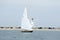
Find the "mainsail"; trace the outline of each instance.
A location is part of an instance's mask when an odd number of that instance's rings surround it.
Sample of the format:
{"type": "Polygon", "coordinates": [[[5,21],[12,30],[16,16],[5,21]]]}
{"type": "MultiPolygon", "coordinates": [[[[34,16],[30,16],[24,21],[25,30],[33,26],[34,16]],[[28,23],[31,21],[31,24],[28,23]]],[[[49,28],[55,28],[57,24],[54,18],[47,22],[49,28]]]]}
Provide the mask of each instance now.
{"type": "Polygon", "coordinates": [[[25,8],[22,19],[21,23],[21,27],[22,29],[31,30],[32,29],[32,25],[27,15],[27,9],[25,8]]]}

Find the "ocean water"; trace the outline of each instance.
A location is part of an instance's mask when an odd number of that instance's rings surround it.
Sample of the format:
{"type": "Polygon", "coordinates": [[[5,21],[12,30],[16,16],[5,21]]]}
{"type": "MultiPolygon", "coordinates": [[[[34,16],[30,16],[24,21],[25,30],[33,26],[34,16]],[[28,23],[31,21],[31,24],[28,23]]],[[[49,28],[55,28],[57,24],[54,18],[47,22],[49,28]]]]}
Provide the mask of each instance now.
{"type": "Polygon", "coordinates": [[[24,33],[19,30],[0,30],[0,40],[60,40],[60,31],[44,31],[36,30],[31,33],[25,33],[27,32],[24,33]]]}

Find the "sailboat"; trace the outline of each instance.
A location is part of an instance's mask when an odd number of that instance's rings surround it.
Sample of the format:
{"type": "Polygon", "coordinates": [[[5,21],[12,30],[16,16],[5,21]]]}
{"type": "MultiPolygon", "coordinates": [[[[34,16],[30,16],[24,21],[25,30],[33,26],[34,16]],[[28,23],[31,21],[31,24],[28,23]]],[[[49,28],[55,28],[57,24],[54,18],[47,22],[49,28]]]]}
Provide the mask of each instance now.
{"type": "Polygon", "coordinates": [[[22,32],[33,32],[32,25],[33,27],[33,23],[32,20],[30,21],[27,15],[27,8],[25,8],[24,11],[23,16],[21,22],[21,26],[22,32]]]}

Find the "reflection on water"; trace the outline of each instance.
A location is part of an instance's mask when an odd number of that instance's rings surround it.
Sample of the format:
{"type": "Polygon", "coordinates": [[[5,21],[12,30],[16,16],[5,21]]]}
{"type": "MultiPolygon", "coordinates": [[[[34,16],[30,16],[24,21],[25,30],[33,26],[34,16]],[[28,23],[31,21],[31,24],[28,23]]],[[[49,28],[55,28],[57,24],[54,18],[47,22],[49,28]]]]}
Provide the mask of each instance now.
{"type": "Polygon", "coordinates": [[[60,31],[33,31],[32,33],[28,32],[30,33],[26,32],[24,33],[19,30],[0,30],[0,40],[60,40],[60,31]]]}

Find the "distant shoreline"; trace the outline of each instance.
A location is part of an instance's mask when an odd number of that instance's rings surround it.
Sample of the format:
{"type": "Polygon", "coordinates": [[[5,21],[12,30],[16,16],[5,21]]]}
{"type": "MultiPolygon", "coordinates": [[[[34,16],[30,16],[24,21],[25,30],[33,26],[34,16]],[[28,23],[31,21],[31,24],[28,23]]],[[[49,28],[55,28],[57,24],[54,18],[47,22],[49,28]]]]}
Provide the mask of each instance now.
{"type": "MultiPolygon", "coordinates": [[[[60,29],[33,29],[34,32],[34,30],[43,31],[60,31],[60,29]]],[[[1,30],[23,30],[21,29],[0,29],[1,30]]]]}
{"type": "MultiPolygon", "coordinates": [[[[40,27],[38,28],[33,28],[31,29],[36,30],[40,31],[38,30],[43,31],[60,31],[60,28],[53,28],[47,27],[49,28],[45,27],[40,27]]],[[[0,30],[22,30],[21,27],[0,27],[0,30]]]]}

